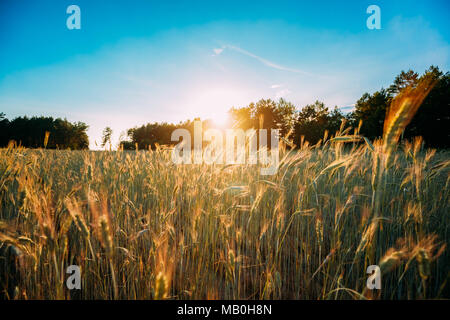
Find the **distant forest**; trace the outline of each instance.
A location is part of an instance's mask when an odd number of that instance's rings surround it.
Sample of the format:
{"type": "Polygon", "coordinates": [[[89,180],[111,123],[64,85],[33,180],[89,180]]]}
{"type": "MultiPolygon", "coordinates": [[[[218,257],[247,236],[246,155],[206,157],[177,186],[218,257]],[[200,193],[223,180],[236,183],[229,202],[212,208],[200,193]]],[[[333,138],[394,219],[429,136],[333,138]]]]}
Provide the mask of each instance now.
{"type": "MultiPolygon", "coordinates": [[[[326,130],[331,137],[340,127],[343,120],[347,126],[358,127],[361,122],[360,134],[370,139],[381,138],[386,112],[392,99],[408,86],[415,86],[424,79],[431,77],[434,81],[435,85],[404,132],[403,139],[410,139],[416,136],[422,136],[427,146],[437,148],[450,148],[450,72],[443,73],[436,67],[432,66],[421,75],[411,70],[403,71],[394,79],[393,84],[371,94],[366,93],[357,101],[353,112],[344,114],[336,106],[331,110],[319,101],[299,109],[291,103],[283,99],[276,101],[264,99],[244,107],[229,109],[230,126],[234,128],[251,129],[279,129],[282,136],[289,134],[293,143],[299,145],[302,140],[314,145],[324,137],[326,130]]],[[[64,119],[54,119],[50,117],[20,117],[10,121],[0,112],[0,146],[7,146],[11,140],[22,146],[33,148],[43,147],[46,141],[46,148],[73,149],[87,149],[89,145],[86,131],[88,126],[81,122],[71,123],[64,119]]],[[[194,121],[190,120],[176,124],[155,122],[127,130],[127,140],[119,142],[123,149],[134,150],[136,146],[140,149],[155,148],[156,145],[171,145],[171,133],[178,128],[184,128],[193,132],[194,121]]],[[[207,119],[203,124],[206,128],[212,125],[207,119]]],[[[108,127],[106,131],[109,139],[111,132],[108,127]]]]}
{"type": "MultiPolygon", "coordinates": [[[[381,137],[386,113],[392,99],[404,89],[409,86],[415,86],[424,79],[430,77],[435,80],[435,85],[404,132],[403,139],[410,139],[416,136],[423,136],[427,147],[444,148],[450,148],[450,72],[444,73],[432,65],[422,76],[411,70],[401,72],[387,89],[382,89],[372,94],[366,93],[356,102],[354,111],[345,115],[336,106],[331,110],[319,101],[305,106],[299,110],[291,103],[281,99],[277,102],[269,99],[252,103],[245,107],[230,109],[231,127],[238,127],[246,130],[252,128],[279,129],[282,136],[291,133],[290,138],[294,144],[299,145],[302,139],[314,145],[324,136],[326,130],[330,137],[340,128],[342,121],[346,121],[346,125],[356,128],[362,120],[360,134],[372,140],[381,137]]],[[[137,144],[139,149],[154,148],[156,144],[161,145],[171,145],[171,133],[178,128],[183,128],[193,132],[193,121],[187,121],[178,124],[162,123],[149,123],[140,127],[131,128],[127,132],[129,140],[120,142],[125,149],[135,149],[137,144]]],[[[207,120],[202,123],[205,128],[210,127],[210,122],[207,120]]]]}
{"type": "Polygon", "coordinates": [[[11,121],[6,118],[4,113],[0,113],[0,147],[6,147],[10,142],[19,145],[30,148],[38,148],[45,147],[49,149],[67,149],[76,150],[89,148],[89,142],[87,133],[88,125],[82,122],[72,123],[65,119],[46,117],[18,117],[11,121]]]}

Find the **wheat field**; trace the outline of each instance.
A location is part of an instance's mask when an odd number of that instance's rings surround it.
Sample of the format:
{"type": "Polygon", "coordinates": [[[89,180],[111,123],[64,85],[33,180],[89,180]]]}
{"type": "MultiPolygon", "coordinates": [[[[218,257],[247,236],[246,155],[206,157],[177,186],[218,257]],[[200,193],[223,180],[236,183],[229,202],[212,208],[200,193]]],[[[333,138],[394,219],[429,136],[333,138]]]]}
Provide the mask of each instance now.
{"type": "Polygon", "coordinates": [[[345,122],[333,138],[326,135],[318,144],[311,146],[304,142],[292,150],[282,143],[277,174],[269,176],[260,176],[260,165],[177,165],[171,162],[171,151],[163,148],[151,151],[93,151],[33,150],[12,146],[0,150],[0,242],[15,246],[23,253],[19,262],[20,279],[15,289],[15,299],[433,299],[450,298],[449,282],[450,270],[448,247],[450,220],[450,151],[426,150],[420,137],[411,142],[398,142],[401,134],[432,85],[425,81],[416,88],[408,88],[393,101],[386,117],[382,140],[371,141],[359,135],[359,129],[345,128],[345,122]],[[70,290],[66,287],[67,269],[72,264],[81,268],[81,290],[70,290]],[[367,267],[378,264],[381,274],[381,289],[367,289],[367,267]]]}
{"type": "Polygon", "coordinates": [[[67,265],[78,264],[82,271],[82,289],[78,297],[84,299],[390,299],[448,298],[449,254],[445,247],[449,237],[449,170],[450,166],[449,153],[423,150],[421,140],[398,146],[387,164],[379,142],[363,144],[346,141],[348,134],[312,147],[305,143],[297,150],[283,152],[277,175],[260,177],[258,165],[174,165],[170,159],[170,152],[165,150],[128,152],[58,151],[9,148],[0,150],[1,223],[0,239],[14,244],[24,253],[18,299],[63,299],[72,297],[65,284],[67,265]],[[379,265],[382,272],[382,290],[366,290],[366,267],[374,264],[379,265]]]}

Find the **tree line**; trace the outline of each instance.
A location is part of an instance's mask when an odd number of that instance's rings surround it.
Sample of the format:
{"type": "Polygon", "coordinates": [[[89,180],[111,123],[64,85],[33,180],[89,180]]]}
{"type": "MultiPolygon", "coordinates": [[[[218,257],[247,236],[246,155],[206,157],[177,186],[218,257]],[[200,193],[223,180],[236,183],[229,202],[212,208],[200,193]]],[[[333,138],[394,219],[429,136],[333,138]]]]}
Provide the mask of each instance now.
{"type": "Polygon", "coordinates": [[[12,120],[8,120],[4,113],[0,113],[0,147],[5,147],[11,142],[18,146],[22,146],[30,148],[38,148],[45,147],[49,149],[69,149],[73,150],[89,148],[89,142],[87,133],[88,125],[82,122],[71,123],[67,119],[63,119],[50,117],[18,117],[12,120]]]}
{"type": "MultiPolygon", "coordinates": [[[[300,109],[284,99],[276,101],[269,99],[262,99],[247,106],[237,108],[233,107],[229,110],[230,128],[253,129],[279,129],[282,137],[288,136],[294,144],[300,145],[301,141],[307,141],[311,144],[316,144],[328,131],[328,136],[335,135],[344,120],[347,126],[357,128],[361,123],[360,134],[372,140],[381,137],[386,113],[391,102],[402,90],[409,86],[415,86],[426,77],[434,79],[434,87],[423,102],[417,113],[403,134],[403,139],[410,139],[416,136],[422,136],[428,147],[443,148],[450,148],[450,72],[444,73],[432,65],[421,75],[411,70],[400,72],[388,88],[383,88],[373,93],[364,93],[356,103],[353,111],[345,115],[337,106],[331,109],[325,106],[323,102],[317,101],[300,109]]],[[[88,149],[89,143],[87,132],[88,126],[82,122],[71,123],[65,119],[46,117],[18,117],[10,121],[6,118],[4,113],[0,113],[0,147],[6,147],[10,141],[23,146],[31,148],[45,147],[52,149],[88,149]]],[[[199,118],[174,124],[165,122],[155,122],[128,129],[126,139],[120,141],[121,148],[130,150],[154,148],[158,145],[170,145],[176,143],[171,140],[171,133],[178,128],[187,129],[193,137],[194,123],[199,118]]],[[[112,130],[108,127],[104,129],[101,147],[111,141],[112,130]]],[[[204,129],[215,126],[210,120],[203,120],[202,124],[204,129]]]]}
{"type": "MultiPolygon", "coordinates": [[[[281,137],[288,135],[294,144],[298,145],[303,141],[307,141],[311,144],[315,144],[324,137],[326,131],[330,137],[338,131],[343,121],[349,126],[356,128],[361,124],[360,134],[372,140],[381,137],[386,113],[391,102],[402,90],[409,86],[415,86],[426,77],[434,80],[435,85],[423,102],[417,113],[403,134],[403,139],[410,139],[416,136],[423,136],[427,147],[444,148],[450,148],[450,72],[444,73],[435,66],[431,66],[421,75],[411,70],[401,72],[387,89],[383,88],[371,94],[365,92],[356,103],[354,111],[345,114],[335,106],[332,110],[319,101],[305,106],[299,110],[291,103],[283,99],[276,101],[269,99],[263,99],[244,107],[229,109],[230,127],[246,129],[279,129],[281,137]]],[[[188,129],[193,137],[193,121],[187,121],[176,124],[155,122],[129,129],[127,133],[128,139],[120,142],[123,149],[142,149],[153,148],[157,145],[169,145],[174,143],[171,139],[171,133],[178,128],[188,129]]],[[[203,121],[203,128],[212,126],[211,121],[203,121]]]]}

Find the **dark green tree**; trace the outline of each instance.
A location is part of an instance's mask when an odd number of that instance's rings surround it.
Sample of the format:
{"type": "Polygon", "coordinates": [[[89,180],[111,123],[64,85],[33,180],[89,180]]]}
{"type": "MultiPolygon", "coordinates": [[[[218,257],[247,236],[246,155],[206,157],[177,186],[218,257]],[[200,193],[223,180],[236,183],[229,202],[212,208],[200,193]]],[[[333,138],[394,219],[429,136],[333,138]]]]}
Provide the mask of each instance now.
{"type": "Polygon", "coordinates": [[[410,139],[416,136],[423,136],[425,143],[428,147],[445,148],[450,148],[450,73],[443,74],[437,67],[432,66],[422,75],[421,79],[425,77],[430,77],[436,81],[433,88],[423,102],[415,116],[404,132],[404,138],[410,139]]]}
{"type": "Polygon", "coordinates": [[[415,86],[417,83],[419,79],[419,74],[411,70],[406,71],[408,72],[402,71],[399,75],[398,74],[394,80],[393,84],[387,90],[390,95],[394,96],[396,95],[402,90],[409,86],[415,86]]]}
{"type": "Polygon", "coordinates": [[[277,102],[270,99],[262,99],[255,103],[251,103],[247,106],[242,108],[232,108],[229,112],[233,122],[233,126],[244,129],[254,128],[255,129],[280,129],[280,135],[285,136],[294,126],[297,111],[293,104],[282,99],[277,102]]]}
{"type": "Polygon", "coordinates": [[[408,86],[416,86],[420,80],[426,77],[430,77],[434,79],[434,87],[425,99],[411,122],[406,128],[403,135],[403,139],[411,139],[416,136],[423,136],[425,143],[428,147],[446,148],[450,147],[450,74],[441,72],[438,67],[432,66],[421,76],[411,70],[403,71],[395,78],[393,83],[387,90],[383,89],[372,94],[366,93],[358,100],[355,106],[355,111],[348,115],[350,122],[355,126],[361,119],[363,122],[361,130],[361,134],[371,139],[382,137],[383,125],[387,110],[393,98],[408,86]]]}
{"type": "Polygon", "coordinates": [[[52,149],[88,149],[89,145],[88,137],[86,132],[88,127],[85,123],[81,122],[72,123],[64,119],[48,117],[18,117],[10,121],[5,118],[4,113],[0,122],[1,132],[1,138],[0,142],[3,147],[7,146],[9,142],[13,140],[19,145],[31,148],[39,148],[44,146],[46,132],[50,132],[47,148],[52,149]]]}
{"type": "Polygon", "coordinates": [[[349,116],[354,120],[352,124],[357,124],[361,119],[363,122],[360,133],[365,136],[371,139],[374,139],[382,136],[383,128],[383,124],[385,119],[386,111],[392,98],[386,89],[382,89],[373,94],[365,93],[363,95],[357,102],[355,106],[355,111],[349,116]]]}
{"type": "Polygon", "coordinates": [[[295,124],[294,138],[294,142],[299,145],[302,137],[311,144],[315,144],[324,137],[325,131],[328,131],[330,135],[335,134],[339,129],[344,116],[336,106],[331,112],[321,101],[316,101],[315,103],[304,107],[298,114],[297,120],[295,124]]]}

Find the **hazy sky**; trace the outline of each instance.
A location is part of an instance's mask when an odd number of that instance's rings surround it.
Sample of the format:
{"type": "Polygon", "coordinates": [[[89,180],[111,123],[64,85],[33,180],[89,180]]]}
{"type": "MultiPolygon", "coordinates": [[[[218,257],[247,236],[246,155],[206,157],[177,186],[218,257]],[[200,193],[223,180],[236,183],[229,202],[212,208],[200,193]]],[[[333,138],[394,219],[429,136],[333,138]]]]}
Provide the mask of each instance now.
{"type": "Polygon", "coordinates": [[[191,1],[57,0],[47,1],[0,0],[0,109],[10,119],[20,115],[66,117],[70,121],[82,121],[90,125],[89,134],[92,149],[96,140],[99,144],[102,130],[108,124],[114,129],[114,142],[125,129],[153,121],[176,122],[197,116],[221,120],[231,106],[241,107],[263,98],[277,99],[283,97],[300,108],[319,99],[329,106],[349,107],[365,92],[371,92],[388,86],[399,72],[410,68],[421,73],[432,64],[449,71],[450,37],[449,19],[450,1],[298,1],[191,1]],[[366,8],[373,3],[381,8],[381,30],[368,30],[366,8]],[[73,3],[81,8],[81,30],[68,30],[66,9],[73,3]]]}

